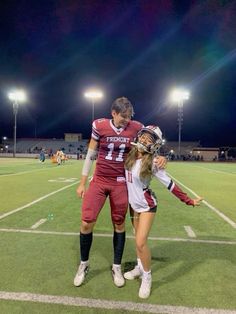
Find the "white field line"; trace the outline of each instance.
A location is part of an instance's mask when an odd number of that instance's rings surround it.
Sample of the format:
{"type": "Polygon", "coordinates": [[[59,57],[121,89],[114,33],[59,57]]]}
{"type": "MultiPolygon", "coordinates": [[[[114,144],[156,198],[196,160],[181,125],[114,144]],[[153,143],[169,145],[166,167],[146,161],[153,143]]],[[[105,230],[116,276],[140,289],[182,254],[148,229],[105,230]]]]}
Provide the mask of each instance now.
{"type": "Polygon", "coordinates": [[[26,171],[19,172],[17,173],[8,174],[0,175],[0,178],[4,177],[13,176],[21,175],[23,174],[35,172],[44,170],[59,169],[56,167],[54,168],[47,168],[37,169],[26,171]]]}
{"type": "Polygon", "coordinates": [[[157,313],[174,314],[172,313],[181,314],[236,314],[236,311],[220,309],[194,308],[181,306],[161,305],[144,303],[140,303],[120,301],[112,301],[101,299],[93,299],[77,297],[62,296],[46,295],[37,294],[22,292],[12,292],[0,291],[0,299],[7,300],[37,302],[51,304],[59,304],[69,306],[74,306],[90,308],[114,310],[118,310],[135,311],[143,313],[157,313]]]}
{"type": "Polygon", "coordinates": [[[229,172],[218,170],[213,169],[201,166],[193,166],[195,167],[210,171],[211,172],[221,173],[224,174],[233,175],[236,173],[234,172],[229,172]]]}
{"type": "Polygon", "coordinates": [[[69,185],[63,187],[57,190],[43,196],[25,205],[15,209],[2,215],[0,215],[0,220],[21,210],[31,206],[32,205],[37,203],[49,197],[66,189],[74,185],[79,183],[81,181],[77,181],[69,185]]]}
{"type": "MultiPolygon", "coordinates": [[[[209,208],[211,209],[225,221],[229,224],[234,228],[236,229],[236,223],[224,214],[219,210],[207,202],[208,201],[203,200],[202,202],[209,208]]],[[[197,197],[199,197],[195,192],[186,186],[174,177],[169,174],[169,176],[173,178],[175,182],[176,181],[178,183],[193,194],[194,195],[197,197]]]]}
{"type": "Polygon", "coordinates": [[[224,220],[228,223],[234,228],[236,229],[236,223],[233,221],[219,210],[207,202],[208,201],[203,200],[202,202],[211,209],[217,214],[224,220]]]}
{"type": "Polygon", "coordinates": [[[184,226],[184,228],[187,234],[190,238],[196,238],[196,235],[192,229],[191,226],[184,226]]]}
{"type": "MultiPolygon", "coordinates": [[[[230,245],[236,245],[236,241],[207,240],[193,239],[183,238],[155,237],[148,237],[149,240],[154,241],[162,241],[183,242],[200,243],[209,244],[230,245]]],[[[0,232],[17,233],[24,233],[39,234],[50,235],[69,236],[79,236],[80,232],[67,232],[47,231],[38,230],[20,229],[0,228],[0,232]]],[[[94,233],[93,236],[98,237],[112,238],[113,234],[94,233]]],[[[126,235],[127,240],[128,239],[135,239],[134,235],[126,235]]]]}
{"type": "Polygon", "coordinates": [[[45,219],[41,219],[29,228],[33,229],[36,229],[41,225],[47,221],[47,219],[43,218],[45,219]]]}

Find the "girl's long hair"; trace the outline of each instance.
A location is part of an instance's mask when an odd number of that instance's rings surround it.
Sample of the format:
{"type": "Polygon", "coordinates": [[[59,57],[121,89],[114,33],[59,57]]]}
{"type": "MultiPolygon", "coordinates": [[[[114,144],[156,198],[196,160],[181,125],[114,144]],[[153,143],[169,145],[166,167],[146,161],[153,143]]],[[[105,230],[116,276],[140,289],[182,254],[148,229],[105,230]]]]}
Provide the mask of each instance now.
{"type": "MultiPolygon", "coordinates": [[[[152,175],[152,168],[153,156],[152,154],[144,153],[142,157],[140,173],[139,175],[141,179],[150,179],[152,175]]],[[[135,163],[138,155],[138,150],[136,146],[133,146],[128,154],[127,158],[125,162],[125,169],[130,170],[131,170],[135,163]]]]}

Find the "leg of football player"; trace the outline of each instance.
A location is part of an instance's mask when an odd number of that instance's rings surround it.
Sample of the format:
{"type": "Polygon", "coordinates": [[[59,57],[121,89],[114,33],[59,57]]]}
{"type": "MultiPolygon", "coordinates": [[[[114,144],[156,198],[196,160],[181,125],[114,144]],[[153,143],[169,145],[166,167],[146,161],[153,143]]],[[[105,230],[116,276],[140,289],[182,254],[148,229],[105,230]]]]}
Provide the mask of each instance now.
{"type": "Polygon", "coordinates": [[[122,184],[124,185],[119,185],[111,188],[109,198],[110,200],[111,214],[114,230],[113,240],[114,258],[112,269],[112,273],[114,284],[118,287],[124,286],[125,282],[121,269],[121,264],[125,243],[125,216],[126,216],[128,200],[127,195],[127,189],[126,184],[122,184]]]}
{"type": "Polygon", "coordinates": [[[125,243],[125,235],[124,224],[121,224],[124,226],[118,226],[122,228],[121,229],[117,228],[117,224],[115,227],[114,233],[113,235],[113,239],[114,257],[114,264],[121,264],[121,262],[123,254],[125,243]],[[117,231],[120,230],[122,231],[117,231]]]}
{"type": "Polygon", "coordinates": [[[114,225],[113,243],[114,257],[114,261],[112,267],[112,274],[114,283],[117,287],[121,287],[124,286],[125,282],[124,278],[122,274],[121,265],[122,258],[125,244],[125,234],[124,223],[120,225],[114,225]]]}
{"type": "Polygon", "coordinates": [[[89,255],[92,243],[93,237],[93,228],[95,224],[96,223],[87,223],[83,221],[82,221],[81,225],[80,238],[80,253],[81,261],[74,279],[74,285],[77,287],[81,286],[84,281],[89,269],[89,255]]]}
{"type": "Polygon", "coordinates": [[[93,237],[93,229],[100,211],[104,204],[106,199],[106,195],[103,191],[103,187],[97,184],[92,181],[90,184],[89,188],[85,194],[83,201],[82,208],[82,220],[80,230],[80,250],[81,262],[79,266],[78,270],[74,279],[74,286],[81,286],[85,279],[87,273],[89,269],[89,255],[92,243],[93,237]]]}
{"type": "Polygon", "coordinates": [[[82,221],[80,235],[80,247],[81,261],[84,262],[88,261],[89,259],[89,253],[91,248],[93,237],[93,228],[95,224],[96,223],[88,223],[84,221],[82,221]]]}

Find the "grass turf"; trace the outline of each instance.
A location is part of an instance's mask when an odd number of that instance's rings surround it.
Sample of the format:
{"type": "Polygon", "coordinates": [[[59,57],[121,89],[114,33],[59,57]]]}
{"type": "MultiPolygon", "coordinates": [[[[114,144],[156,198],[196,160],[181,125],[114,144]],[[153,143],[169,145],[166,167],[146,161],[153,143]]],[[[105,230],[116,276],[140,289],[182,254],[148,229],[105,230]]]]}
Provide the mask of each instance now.
{"type": "MultiPolygon", "coordinates": [[[[112,237],[94,237],[90,260],[91,268],[86,280],[86,284],[79,288],[73,287],[73,280],[79,257],[79,241],[77,235],[67,235],[13,233],[1,232],[0,250],[1,254],[1,291],[27,292],[54,295],[80,296],[86,298],[139,302],[179,306],[236,309],[235,291],[236,287],[236,254],[235,245],[223,244],[181,242],[154,240],[149,241],[152,252],[153,289],[149,300],[141,301],[138,297],[139,280],[127,282],[125,288],[117,289],[112,282],[110,271],[112,260],[112,237]]],[[[35,160],[5,160],[0,159],[0,174],[17,173],[19,175],[1,176],[1,214],[33,201],[51,192],[67,186],[79,179],[82,163],[78,161],[71,161],[60,167],[50,163],[40,164],[35,160]],[[23,168],[28,173],[20,174],[23,168]]],[[[159,209],[150,236],[189,239],[183,227],[190,225],[200,240],[236,241],[235,229],[204,205],[195,208],[189,207],[182,203],[157,182],[153,180],[152,187],[159,199],[159,209]]],[[[235,205],[232,201],[232,196],[236,186],[235,179],[236,165],[197,163],[168,163],[168,172],[235,221],[235,205]]],[[[36,229],[40,231],[79,232],[81,200],[75,194],[76,184],[5,218],[0,221],[0,228],[29,229],[38,219],[47,218],[46,222],[36,229]]],[[[18,313],[19,307],[25,314],[26,303],[32,313],[37,310],[45,313],[63,312],[74,313],[78,308],[59,305],[34,304],[30,302],[1,301],[2,313],[18,313]]],[[[112,226],[110,220],[110,210],[107,202],[101,213],[95,229],[96,233],[112,234],[112,226]]],[[[127,239],[122,266],[126,271],[133,265],[135,254],[133,239],[127,239]]],[[[127,214],[127,234],[132,236],[132,228],[127,214]]],[[[80,308],[79,313],[93,313],[93,309],[80,308]]],[[[108,310],[102,309],[103,313],[112,313],[108,310]]]]}

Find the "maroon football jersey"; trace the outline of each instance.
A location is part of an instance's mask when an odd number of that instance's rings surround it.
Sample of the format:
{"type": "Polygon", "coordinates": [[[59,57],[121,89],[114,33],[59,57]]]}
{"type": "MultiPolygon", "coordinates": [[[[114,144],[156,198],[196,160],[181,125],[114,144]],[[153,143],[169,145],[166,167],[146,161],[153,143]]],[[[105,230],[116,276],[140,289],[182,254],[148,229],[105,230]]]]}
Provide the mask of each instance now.
{"type": "Polygon", "coordinates": [[[124,162],[131,147],[131,143],[136,137],[138,132],[143,126],[140,122],[136,121],[130,121],[125,128],[116,128],[113,124],[111,119],[104,119],[98,119],[93,122],[92,131],[92,138],[99,142],[97,162],[95,172],[95,176],[114,179],[118,182],[124,182],[125,180],[124,162]]]}

